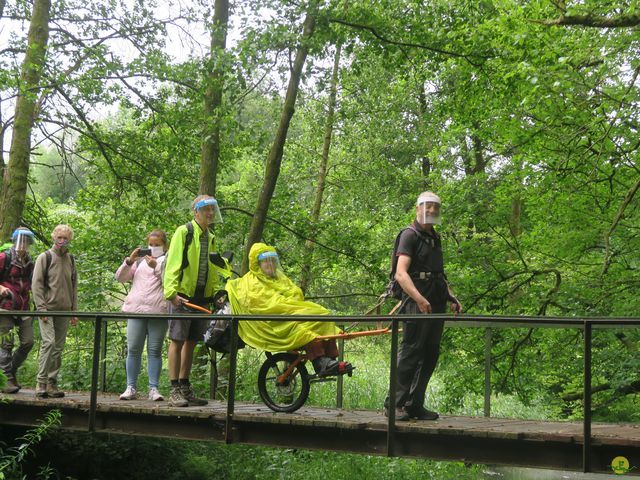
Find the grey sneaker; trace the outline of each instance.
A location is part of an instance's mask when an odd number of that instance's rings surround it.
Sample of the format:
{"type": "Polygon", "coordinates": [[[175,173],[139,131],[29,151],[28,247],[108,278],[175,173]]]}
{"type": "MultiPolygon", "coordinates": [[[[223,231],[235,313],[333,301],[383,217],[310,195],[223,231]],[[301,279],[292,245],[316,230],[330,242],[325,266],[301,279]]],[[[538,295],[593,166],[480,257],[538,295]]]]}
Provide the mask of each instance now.
{"type": "Polygon", "coordinates": [[[206,399],[202,399],[195,396],[193,389],[190,385],[181,385],[180,389],[183,396],[187,401],[190,406],[203,406],[208,404],[208,401],[206,399]]]}
{"type": "Polygon", "coordinates": [[[185,397],[184,397],[180,387],[172,387],[170,393],[168,402],[169,406],[178,407],[186,407],[190,404],[185,397]]]}

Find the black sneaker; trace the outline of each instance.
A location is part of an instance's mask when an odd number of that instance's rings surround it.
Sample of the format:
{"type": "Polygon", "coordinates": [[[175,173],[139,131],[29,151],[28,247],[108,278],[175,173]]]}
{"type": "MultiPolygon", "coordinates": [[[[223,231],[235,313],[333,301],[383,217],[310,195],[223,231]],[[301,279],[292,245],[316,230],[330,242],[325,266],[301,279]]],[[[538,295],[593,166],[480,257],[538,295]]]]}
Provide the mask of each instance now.
{"type": "Polygon", "coordinates": [[[412,418],[415,418],[419,420],[427,420],[431,421],[439,419],[439,414],[435,412],[429,410],[423,407],[422,407],[416,411],[410,411],[409,414],[412,418]]]}
{"type": "Polygon", "coordinates": [[[193,389],[190,385],[181,385],[180,388],[182,395],[187,402],[189,406],[203,406],[208,404],[208,401],[206,399],[202,399],[195,396],[193,389]]]}

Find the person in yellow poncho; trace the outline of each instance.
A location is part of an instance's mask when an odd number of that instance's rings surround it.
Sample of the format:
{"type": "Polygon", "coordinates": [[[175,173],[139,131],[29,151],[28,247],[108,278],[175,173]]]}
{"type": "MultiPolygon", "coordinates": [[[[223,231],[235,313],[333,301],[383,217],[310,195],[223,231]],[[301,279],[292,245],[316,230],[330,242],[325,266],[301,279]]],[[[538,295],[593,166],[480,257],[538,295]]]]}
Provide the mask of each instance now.
{"type": "MultiPolygon", "coordinates": [[[[330,311],[316,303],[304,300],[303,291],[287,277],[279,267],[279,261],[275,248],[262,243],[256,243],[251,247],[249,255],[249,272],[239,278],[228,281],[225,288],[234,314],[328,315],[330,311]]],[[[247,344],[255,348],[272,352],[279,352],[304,348],[318,375],[331,375],[352,367],[349,365],[340,367],[336,359],[338,352],[335,340],[313,342],[319,336],[339,334],[340,331],[333,322],[252,321],[239,321],[239,336],[247,344]]]]}

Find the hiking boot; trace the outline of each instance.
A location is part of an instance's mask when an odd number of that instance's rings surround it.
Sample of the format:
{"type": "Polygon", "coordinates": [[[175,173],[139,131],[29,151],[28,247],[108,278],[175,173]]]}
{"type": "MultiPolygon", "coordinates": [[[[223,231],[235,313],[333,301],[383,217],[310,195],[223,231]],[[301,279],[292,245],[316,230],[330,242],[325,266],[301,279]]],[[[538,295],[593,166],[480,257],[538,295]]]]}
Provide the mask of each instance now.
{"type": "Polygon", "coordinates": [[[172,387],[170,393],[168,404],[173,407],[186,407],[190,404],[183,395],[180,387],[172,387]]]}
{"type": "Polygon", "coordinates": [[[431,421],[439,419],[439,414],[435,412],[429,410],[423,407],[422,407],[417,410],[410,410],[409,413],[410,416],[419,420],[429,420],[431,421]]]}
{"type": "Polygon", "coordinates": [[[193,389],[190,385],[180,385],[180,389],[183,396],[187,401],[190,406],[203,406],[208,404],[208,401],[206,399],[202,399],[195,396],[193,389]]]}
{"type": "Polygon", "coordinates": [[[315,373],[319,375],[326,370],[327,367],[333,360],[328,357],[324,356],[320,357],[318,357],[312,360],[312,364],[314,368],[315,373]]]}
{"type": "Polygon", "coordinates": [[[136,389],[132,386],[128,385],[125,391],[119,396],[120,400],[133,400],[137,399],[137,393],[136,389]]]}
{"type": "Polygon", "coordinates": [[[2,393],[9,394],[13,394],[17,393],[20,389],[21,388],[18,384],[15,378],[16,377],[8,377],[5,385],[3,389],[2,388],[2,393]]]}
{"type": "MultiPolygon", "coordinates": [[[[398,421],[407,421],[411,418],[408,412],[402,407],[395,409],[395,420],[398,421]]],[[[384,410],[385,417],[388,417],[388,407],[385,407],[384,410]]]]}
{"type": "Polygon", "coordinates": [[[45,383],[38,383],[37,386],[35,393],[36,398],[42,398],[40,399],[48,398],[49,396],[47,390],[47,384],[45,383]]]}
{"type": "Polygon", "coordinates": [[[351,376],[354,367],[348,362],[339,361],[330,359],[318,373],[318,377],[335,376],[347,374],[349,376],[351,376]]]}
{"type": "Polygon", "coordinates": [[[12,373],[13,381],[18,388],[21,389],[22,389],[22,385],[18,382],[16,372],[14,372],[12,373]]]}
{"type": "Polygon", "coordinates": [[[148,394],[150,402],[151,401],[162,401],[165,399],[164,398],[160,393],[157,388],[153,387],[149,389],[149,394],[148,394]]]}
{"type": "Polygon", "coordinates": [[[55,398],[62,398],[66,395],[65,394],[62,390],[58,389],[57,384],[50,382],[47,387],[47,391],[48,397],[55,398]]]}

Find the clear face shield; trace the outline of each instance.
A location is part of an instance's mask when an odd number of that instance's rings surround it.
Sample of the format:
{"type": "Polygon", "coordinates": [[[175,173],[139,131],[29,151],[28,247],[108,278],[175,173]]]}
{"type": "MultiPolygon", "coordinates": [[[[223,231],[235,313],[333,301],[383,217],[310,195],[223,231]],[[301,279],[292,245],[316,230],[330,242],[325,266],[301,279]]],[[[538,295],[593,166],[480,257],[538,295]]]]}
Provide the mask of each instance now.
{"type": "Polygon", "coordinates": [[[209,221],[209,223],[222,223],[222,218],[220,209],[216,200],[212,198],[209,198],[198,201],[195,206],[195,211],[201,215],[205,216],[209,221]]]}
{"type": "Polygon", "coordinates": [[[264,274],[268,277],[273,278],[277,277],[277,271],[280,267],[278,253],[271,251],[261,253],[258,257],[259,266],[264,274]]]}
{"type": "Polygon", "coordinates": [[[416,203],[416,218],[417,222],[423,225],[427,224],[434,225],[441,225],[441,203],[440,199],[437,195],[430,193],[426,194],[422,194],[418,199],[416,203]]]}
{"type": "Polygon", "coordinates": [[[28,253],[29,249],[34,242],[34,235],[31,231],[27,230],[15,230],[12,236],[12,239],[16,252],[21,253],[28,253]]]}

